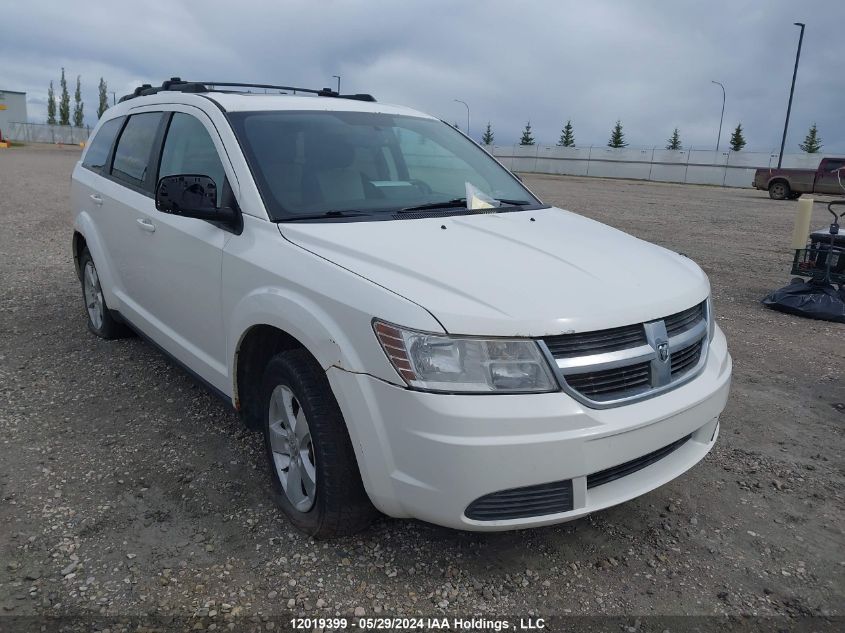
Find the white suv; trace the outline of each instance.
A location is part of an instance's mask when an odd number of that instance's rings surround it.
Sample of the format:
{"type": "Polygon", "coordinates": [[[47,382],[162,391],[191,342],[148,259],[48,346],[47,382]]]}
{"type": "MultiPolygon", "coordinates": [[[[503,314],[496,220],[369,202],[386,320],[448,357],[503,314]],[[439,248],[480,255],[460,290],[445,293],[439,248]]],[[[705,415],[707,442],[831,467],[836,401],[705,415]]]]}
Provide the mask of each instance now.
{"type": "Polygon", "coordinates": [[[581,216],[544,204],[484,150],[448,124],[412,109],[376,103],[369,95],[339,95],[328,90],[254,94],[252,86],[189,83],[174,79],[155,89],[144,85],[105,113],[72,176],[73,250],[92,332],[108,340],[132,327],[170,355],[239,411],[246,425],[263,432],[278,505],[297,527],[320,538],[364,528],[378,511],[467,530],[502,530],[563,522],[630,499],[672,480],[703,458],[714,444],[729,390],[731,363],[724,336],[713,320],[708,278],[692,260],[581,216]]]}

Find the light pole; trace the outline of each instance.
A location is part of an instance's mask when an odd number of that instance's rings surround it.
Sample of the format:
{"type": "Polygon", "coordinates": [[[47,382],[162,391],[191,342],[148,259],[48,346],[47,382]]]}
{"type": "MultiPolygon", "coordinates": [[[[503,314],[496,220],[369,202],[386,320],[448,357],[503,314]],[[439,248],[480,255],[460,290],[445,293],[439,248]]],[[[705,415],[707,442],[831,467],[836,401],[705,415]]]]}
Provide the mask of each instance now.
{"type": "Polygon", "coordinates": [[[716,152],[718,153],[719,149],[724,113],[726,96],[725,89],[723,85],[719,82],[710,80],[711,82],[721,87],[723,94],[723,100],[720,120],[719,129],[717,140],[716,152]]]}
{"type": "Polygon", "coordinates": [[[467,103],[464,101],[458,99],[454,99],[455,103],[456,102],[462,103],[466,108],[467,112],[467,128],[466,132],[469,137],[470,133],[470,109],[467,103]]]}
{"type": "Polygon", "coordinates": [[[332,77],[337,79],[337,89],[338,95],[340,92],[340,86],[341,76],[337,75],[332,75],[332,77]]]}
{"type": "Polygon", "coordinates": [[[781,146],[778,161],[778,168],[781,168],[784,149],[792,103],[797,72],[800,56],[804,32],[805,27],[805,23],[795,23],[793,24],[800,27],[800,34],[791,86],[783,133],[781,146]]]}
{"type": "Polygon", "coordinates": [[[113,97],[113,105],[117,104],[116,103],[116,93],[115,91],[111,91],[111,93],[113,97]]]}

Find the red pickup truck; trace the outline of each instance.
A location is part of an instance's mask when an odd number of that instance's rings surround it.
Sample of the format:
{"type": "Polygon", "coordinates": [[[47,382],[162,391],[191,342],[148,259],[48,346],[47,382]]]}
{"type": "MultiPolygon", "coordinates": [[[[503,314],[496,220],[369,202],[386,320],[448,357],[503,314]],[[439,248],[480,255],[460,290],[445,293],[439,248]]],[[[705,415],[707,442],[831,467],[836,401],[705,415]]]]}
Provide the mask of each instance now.
{"type": "Polygon", "coordinates": [[[804,169],[773,169],[769,168],[757,169],[752,185],[757,189],[767,190],[772,199],[779,200],[796,199],[803,193],[836,194],[845,194],[845,158],[823,158],[816,170],[804,169]]]}

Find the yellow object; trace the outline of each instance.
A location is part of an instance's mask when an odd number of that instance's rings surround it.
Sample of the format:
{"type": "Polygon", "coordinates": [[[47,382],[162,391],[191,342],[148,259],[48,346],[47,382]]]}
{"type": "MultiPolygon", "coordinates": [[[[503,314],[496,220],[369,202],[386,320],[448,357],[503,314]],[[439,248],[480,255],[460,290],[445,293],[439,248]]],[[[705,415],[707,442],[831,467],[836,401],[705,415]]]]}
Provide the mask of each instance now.
{"type": "Polygon", "coordinates": [[[793,233],[792,244],[792,249],[801,249],[806,248],[806,246],[810,230],[810,225],[813,207],[814,199],[801,197],[798,202],[798,213],[796,217],[793,233]]]}
{"type": "Polygon", "coordinates": [[[4,149],[9,147],[9,144],[6,142],[0,142],[0,149],[4,149]]]}
{"type": "Polygon", "coordinates": [[[80,142],[79,145],[82,148],[84,148],[86,144],[85,142],[80,142]]]}
{"type": "Polygon", "coordinates": [[[0,110],[6,110],[7,108],[8,107],[4,104],[0,104],[0,110]]]}

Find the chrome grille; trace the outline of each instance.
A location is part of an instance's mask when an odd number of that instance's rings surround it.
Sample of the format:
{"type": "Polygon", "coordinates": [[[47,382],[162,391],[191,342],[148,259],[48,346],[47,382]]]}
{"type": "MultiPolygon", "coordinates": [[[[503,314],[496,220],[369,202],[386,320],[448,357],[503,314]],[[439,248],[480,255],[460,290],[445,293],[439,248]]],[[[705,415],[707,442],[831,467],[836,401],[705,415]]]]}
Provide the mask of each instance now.
{"type": "Polygon", "coordinates": [[[581,356],[586,353],[593,354],[627,349],[646,344],[645,330],[641,324],[594,332],[546,337],[545,342],[554,358],[565,358],[581,356]]]}
{"type": "Polygon", "coordinates": [[[690,369],[694,367],[698,364],[700,358],[702,345],[699,341],[694,344],[680,350],[671,356],[671,373],[673,377],[682,375],[690,369]]]}
{"type": "Polygon", "coordinates": [[[695,375],[704,362],[709,325],[708,305],[706,301],[690,308],[655,321],[598,331],[550,336],[541,341],[558,367],[558,375],[566,391],[588,406],[599,408],[615,406],[661,393],[678,386],[695,375]]]}
{"type": "Polygon", "coordinates": [[[617,398],[619,393],[627,392],[632,394],[638,390],[647,390],[650,385],[650,362],[639,363],[639,364],[595,372],[577,374],[567,377],[567,384],[589,398],[599,401],[617,398]]]}
{"type": "Polygon", "coordinates": [[[664,319],[668,336],[674,336],[694,327],[697,322],[704,318],[705,303],[701,303],[689,309],[670,316],[664,319]]]}

